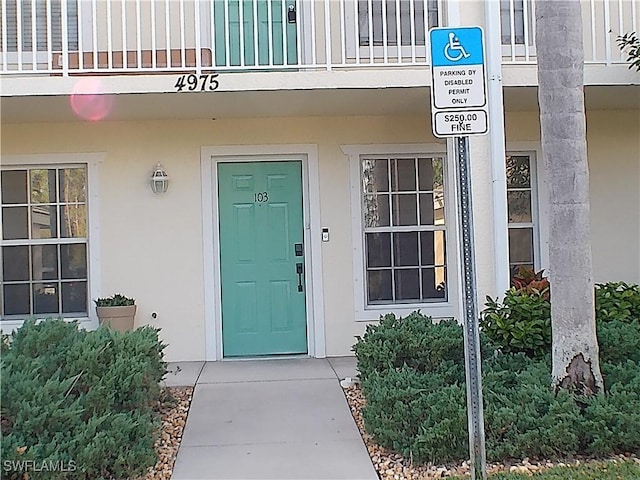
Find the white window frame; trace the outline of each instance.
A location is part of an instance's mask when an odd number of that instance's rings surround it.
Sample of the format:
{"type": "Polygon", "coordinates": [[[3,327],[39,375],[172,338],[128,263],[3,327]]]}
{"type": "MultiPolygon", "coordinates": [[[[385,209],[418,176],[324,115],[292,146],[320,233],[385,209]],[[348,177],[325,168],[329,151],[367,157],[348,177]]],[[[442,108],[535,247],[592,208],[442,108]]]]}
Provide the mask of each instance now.
{"type": "MultiPolygon", "coordinates": [[[[549,266],[548,255],[548,194],[548,184],[545,171],[542,164],[542,155],[540,143],[526,142],[507,143],[505,151],[506,155],[523,156],[529,156],[530,160],[531,190],[531,206],[533,234],[533,243],[534,269],[538,271],[543,269],[547,270],[549,266]]],[[[509,222],[506,227],[509,228],[509,222]]]]}
{"type": "MultiPolygon", "coordinates": [[[[45,168],[53,166],[85,166],[87,170],[87,187],[88,191],[87,200],[87,266],[88,316],[75,318],[65,317],[66,321],[78,321],[81,326],[88,329],[97,328],[98,321],[92,301],[100,296],[100,237],[98,213],[99,212],[98,177],[99,167],[106,155],[102,153],[91,153],[89,154],[29,154],[2,156],[0,160],[0,165],[12,170],[21,168],[30,169],[41,167],[45,168]]],[[[4,334],[21,327],[25,319],[13,319],[0,320],[0,329],[4,334]]],[[[2,212],[0,208],[0,231],[2,228],[2,212]]],[[[51,317],[51,315],[46,315],[39,319],[51,317]]]]}
{"type": "MultiPolygon", "coordinates": [[[[510,41],[507,43],[502,43],[502,36],[504,32],[500,32],[501,45],[502,49],[502,55],[505,57],[525,57],[525,59],[536,55],[535,40],[535,17],[534,4],[532,0],[523,0],[523,34],[524,38],[522,43],[516,42],[514,30],[515,26],[515,9],[514,5],[517,0],[508,0],[510,9],[508,20],[510,24],[510,41]]],[[[499,22],[502,23],[502,17],[500,17],[499,22]]],[[[502,15],[502,10],[499,9],[500,15],[502,15]]]]}
{"type": "Polygon", "coordinates": [[[349,157],[350,174],[353,266],[354,284],[354,317],[356,321],[377,321],[382,314],[391,313],[403,317],[416,310],[434,318],[459,318],[460,279],[458,273],[457,217],[455,195],[455,173],[452,153],[447,151],[446,144],[412,144],[386,145],[342,145],[341,150],[349,157]],[[366,155],[393,156],[397,155],[430,156],[435,154],[441,155],[445,163],[443,170],[445,198],[445,229],[446,255],[447,300],[442,302],[396,303],[367,305],[366,294],[366,278],[364,257],[365,253],[362,204],[361,157],[366,155]]]}

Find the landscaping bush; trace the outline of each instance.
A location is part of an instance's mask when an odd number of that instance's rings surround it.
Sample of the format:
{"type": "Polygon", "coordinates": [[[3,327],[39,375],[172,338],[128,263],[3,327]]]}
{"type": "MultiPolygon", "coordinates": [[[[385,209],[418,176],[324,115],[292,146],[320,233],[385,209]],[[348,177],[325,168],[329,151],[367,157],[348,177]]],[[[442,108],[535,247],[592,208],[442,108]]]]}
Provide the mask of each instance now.
{"type": "Polygon", "coordinates": [[[612,282],[604,284],[596,284],[595,293],[596,318],[603,321],[616,320],[620,321],[640,323],[640,285],[630,285],[623,282],[612,282]]]}
{"type": "Polygon", "coordinates": [[[464,347],[462,327],[455,320],[444,320],[436,324],[431,319],[418,312],[414,312],[404,318],[396,318],[394,314],[388,314],[381,317],[379,324],[367,326],[363,337],[358,337],[353,349],[357,358],[360,378],[364,380],[375,371],[381,373],[407,366],[418,372],[434,371],[442,362],[452,362],[464,365],[464,347]]]}
{"type": "MultiPolygon", "coordinates": [[[[640,354],[637,348],[638,326],[621,322],[612,321],[600,323],[601,364],[607,390],[591,398],[577,397],[567,391],[554,392],[551,386],[551,362],[549,353],[540,353],[536,359],[521,353],[496,352],[483,356],[483,381],[487,458],[492,461],[514,458],[560,458],[579,454],[598,455],[627,452],[640,453],[640,364],[635,360],[640,354]]],[[[356,349],[359,369],[362,362],[366,365],[362,386],[366,401],[363,413],[366,429],[379,444],[411,457],[416,461],[440,463],[466,459],[468,455],[466,400],[462,356],[443,358],[442,345],[462,345],[461,330],[450,322],[439,324],[426,323],[414,316],[405,326],[400,319],[387,318],[380,328],[371,327],[358,342],[356,349]],[[408,358],[402,351],[403,334],[407,334],[417,322],[423,343],[408,342],[417,359],[408,358]],[[438,339],[438,346],[430,356],[428,338],[438,339]]]]}
{"type": "Polygon", "coordinates": [[[546,355],[550,349],[552,337],[550,303],[547,297],[548,290],[538,291],[539,290],[525,291],[512,287],[506,293],[502,304],[487,295],[485,309],[481,312],[480,325],[484,334],[499,348],[506,353],[523,352],[533,357],[546,355]]]}
{"type": "Polygon", "coordinates": [[[30,479],[47,478],[93,479],[100,478],[131,478],[144,472],[157,461],[153,446],[160,419],[153,410],[160,397],[159,382],[165,373],[165,365],[162,361],[163,344],[158,341],[157,330],[147,327],[122,333],[100,328],[92,332],[78,329],[77,324],[55,319],[37,323],[29,320],[14,334],[4,351],[1,361],[2,385],[2,440],[3,478],[23,478],[23,468],[31,463],[28,473],[30,479]]]}

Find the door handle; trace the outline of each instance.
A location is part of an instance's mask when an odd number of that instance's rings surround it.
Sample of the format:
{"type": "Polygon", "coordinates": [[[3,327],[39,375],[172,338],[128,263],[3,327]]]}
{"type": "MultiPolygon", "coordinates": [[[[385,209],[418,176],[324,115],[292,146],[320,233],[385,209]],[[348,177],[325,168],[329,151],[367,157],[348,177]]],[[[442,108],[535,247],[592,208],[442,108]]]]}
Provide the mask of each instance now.
{"type": "Polygon", "coordinates": [[[298,292],[302,292],[303,290],[302,280],[303,268],[303,263],[296,263],[296,272],[298,276],[298,292]]]}

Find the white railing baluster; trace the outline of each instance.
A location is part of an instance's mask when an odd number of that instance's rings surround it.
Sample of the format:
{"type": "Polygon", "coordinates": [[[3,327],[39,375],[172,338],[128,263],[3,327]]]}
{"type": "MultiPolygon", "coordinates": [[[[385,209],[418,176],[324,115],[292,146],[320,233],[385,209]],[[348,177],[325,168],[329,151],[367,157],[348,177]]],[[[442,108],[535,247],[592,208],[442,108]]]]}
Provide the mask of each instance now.
{"type": "Polygon", "coordinates": [[[180,67],[184,68],[187,66],[186,61],[186,51],[185,28],[185,19],[184,4],[184,0],[179,0],[179,13],[180,35],[180,67]]]}
{"type": "Polygon", "coordinates": [[[216,49],[217,49],[216,37],[215,26],[215,15],[214,4],[216,0],[209,0],[209,6],[210,10],[209,23],[210,21],[209,28],[210,37],[209,39],[211,47],[211,66],[214,70],[217,65],[216,49]]]}
{"type": "Polygon", "coordinates": [[[31,62],[32,70],[36,71],[37,67],[37,58],[36,60],[37,52],[37,35],[36,28],[37,24],[36,13],[36,4],[35,0],[31,0],[31,62]]]}
{"type": "Polygon", "coordinates": [[[202,71],[202,58],[201,35],[201,16],[200,12],[201,2],[200,0],[196,0],[194,6],[194,18],[195,26],[194,30],[195,34],[195,64],[196,72],[199,76],[202,71]]]}
{"type": "MultiPolygon", "coordinates": [[[[345,25],[346,22],[345,17],[345,9],[344,0],[339,0],[340,26],[339,34],[340,36],[340,55],[339,64],[346,64],[347,54],[346,30],[345,25]]],[[[357,9],[357,2],[356,4],[356,11],[357,9]]]]}
{"type": "Polygon", "coordinates": [[[631,1],[632,19],[632,26],[631,31],[638,33],[637,16],[636,6],[637,0],[633,0],[631,1]]]}
{"type": "MultiPolygon", "coordinates": [[[[605,58],[605,63],[609,66],[611,63],[611,47],[609,33],[607,33],[611,31],[610,14],[610,0],[603,0],[605,28],[604,29],[605,58]]],[[[595,31],[594,34],[595,37],[595,31]]]]}
{"type": "Polygon", "coordinates": [[[354,34],[354,38],[353,40],[355,48],[355,52],[356,64],[360,65],[361,61],[360,56],[360,26],[359,17],[360,13],[359,8],[360,8],[360,4],[359,0],[351,0],[355,2],[354,9],[354,28],[353,30],[354,34]]]}
{"type": "Polygon", "coordinates": [[[253,21],[254,53],[254,66],[259,65],[259,53],[258,30],[258,0],[252,0],[253,21]]]}
{"type": "Polygon", "coordinates": [[[230,51],[230,28],[229,5],[229,0],[223,0],[224,10],[224,23],[223,23],[225,31],[225,66],[231,66],[230,51]]]}
{"type": "Polygon", "coordinates": [[[401,50],[402,46],[401,33],[401,19],[400,0],[396,0],[395,8],[396,8],[395,14],[396,26],[396,49],[397,47],[396,63],[401,63],[402,59],[401,50]]]}
{"type": "Polygon", "coordinates": [[[302,42],[307,40],[302,37],[301,27],[303,16],[301,0],[295,0],[296,16],[296,63],[300,65],[303,61],[302,48],[302,42]]]}
{"type": "Polygon", "coordinates": [[[273,24],[273,14],[272,9],[271,0],[267,0],[267,19],[268,41],[268,66],[274,66],[273,59],[274,55],[273,48],[273,34],[272,30],[273,24]]]}
{"type": "Polygon", "coordinates": [[[387,17],[386,0],[381,0],[382,8],[382,16],[381,20],[382,28],[382,34],[383,56],[383,61],[384,65],[388,65],[388,52],[387,29],[387,17]]]}
{"type": "MultiPolygon", "coordinates": [[[[2,22],[2,71],[8,71],[9,69],[7,50],[8,43],[7,38],[7,30],[8,18],[6,6],[6,0],[1,0],[2,11],[4,14],[5,21],[2,22]]],[[[48,46],[47,50],[50,55],[51,48],[48,46]]],[[[49,68],[51,68],[51,61],[49,61],[49,68]]]]}
{"type": "Polygon", "coordinates": [[[594,61],[596,60],[596,49],[597,47],[595,31],[596,31],[596,19],[595,0],[590,0],[590,16],[591,38],[591,60],[594,61]]]}
{"type": "MultiPolygon", "coordinates": [[[[416,62],[416,41],[415,18],[415,0],[410,0],[410,31],[411,53],[411,62],[414,63],[416,62]]],[[[425,36],[428,29],[428,25],[425,25],[425,36]]]]}
{"type": "Polygon", "coordinates": [[[51,1],[52,0],[46,0],[45,6],[46,8],[46,16],[47,38],[47,62],[49,70],[54,70],[53,57],[52,30],[51,32],[52,26],[51,1]]]}
{"type": "Polygon", "coordinates": [[[107,66],[108,70],[111,70],[113,66],[113,53],[112,30],[111,0],[106,0],[107,12],[107,26],[106,24],[107,30],[107,48],[108,52],[107,57],[108,57],[107,66]]]}
{"type": "Polygon", "coordinates": [[[327,72],[332,70],[332,41],[330,23],[330,6],[329,2],[325,0],[324,4],[325,30],[325,46],[326,68],[327,72]]]}
{"type": "Polygon", "coordinates": [[[151,35],[151,66],[154,71],[157,67],[157,41],[156,18],[156,2],[151,0],[150,5],[151,27],[150,31],[151,35]]]}
{"type": "Polygon", "coordinates": [[[510,31],[510,42],[511,60],[515,62],[516,56],[516,51],[515,18],[515,9],[514,0],[509,0],[509,9],[510,31]]]}
{"type": "Polygon", "coordinates": [[[92,48],[93,62],[92,60],[93,67],[96,71],[100,68],[99,63],[98,38],[98,33],[97,10],[97,0],[92,0],[91,6],[92,10],[92,48]]]}
{"type": "Polygon", "coordinates": [[[23,53],[22,36],[22,26],[23,22],[22,13],[22,8],[21,1],[16,1],[16,14],[17,22],[16,29],[17,39],[16,43],[17,47],[17,63],[18,71],[22,71],[22,57],[23,53]]]}
{"type": "Polygon", "coordinates": [[[79,71],[84,71],[84,47],[83,36],[84,30],[82,9],[82,0],[78,0],[77,5],[77,23],[78,45],[78,65],[77,67],[79,71]]]}
{"type": "Polygon", "coordinates": [[[136,6],[136,65],[138,69],[143,68],[142,53],[142,44],[141,46],[142,38],[141,31],[142,21],[140,0],[135,0],[136,6]]]}
{"type": "MultiPolygon", "coordinates": [[[[624,9],[623,2],[622,0],[618,0],[618,35],[622,35],[625,33],[624,30],[624,26],[623,13],[624,9]]],[[[624,58],[623,53],[621,49],[618,49],[618,60],[623,60],[624,58]]]]}
{"type": "Polygon", "coordinates": [[[62,34],[62,60],[63,76],[69,76],[69,61],[68,38],[68,21],[67,0],[61,0],[61,18],[62,26],[61,30],[62,34]]]}
{"type": "MultiPolygon", "coordinates": [[[[374,63],[374,47],[373,24],[373,14],[372,10],[373,4],[372,0],[368,0],[368,18],[369,40],[368,42],[369,46],[369,59],[370,63],[374,63]]],[[[359,39],[358,42],[359,44],[359,39]]]]}
{"type": "Polygon", "coordinates": [[[170,0],[165,0],[165,39],[166,65],[165,65],[167,69],[171,68],[172,64],[171,57],[171,51],[170,12],[170,0]]]}
{"type": "Polygon", "coordinates": [[[127,4],[127,0],[122,0],[121,5],[121,12],[122,46],[122,69],[127,69],[128,65],[127,42],[127,16],[126,12],[127,4]]]}
{"type": "Polygon", "coordinates": [[[523,0],[523,20],[524,30],[523,28],[524,36],[524,53],[525,61],[530,61],[530,47],[529,42],[530,38],[529,19],[529,4],[527,0],[523,0]]]}
{"type": "Polygon", "coordinates": [[[245,66],[244,49],[245,49],[244,40],[244,10],[243,6],[244,0],[238,0],[238,8],[239,30],[239,62],[240,66],[245,66]]]}

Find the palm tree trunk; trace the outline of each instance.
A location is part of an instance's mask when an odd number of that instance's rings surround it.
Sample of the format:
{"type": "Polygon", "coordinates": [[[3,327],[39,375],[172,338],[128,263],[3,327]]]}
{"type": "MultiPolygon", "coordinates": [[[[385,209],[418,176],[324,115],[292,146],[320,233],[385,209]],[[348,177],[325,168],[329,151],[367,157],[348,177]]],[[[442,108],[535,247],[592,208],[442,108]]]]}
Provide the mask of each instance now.
{"type": "Polygon", "coordinates": [[[550,200],[549,276],[552,288],[551,314],[552,318],[553,366],[552,371],[554,388],[567,388],[586,395],[592,394],[603,388],[596,334],[590,227],[589,181],[586,146],[586,131],[584,97],[584,66],[583,33],[580,2],[576,0],[541,0],[536,3],[536,42],[538,66],[538,94],[540,110],[542,149],[545,167],[548,173],[550,200]]]}

